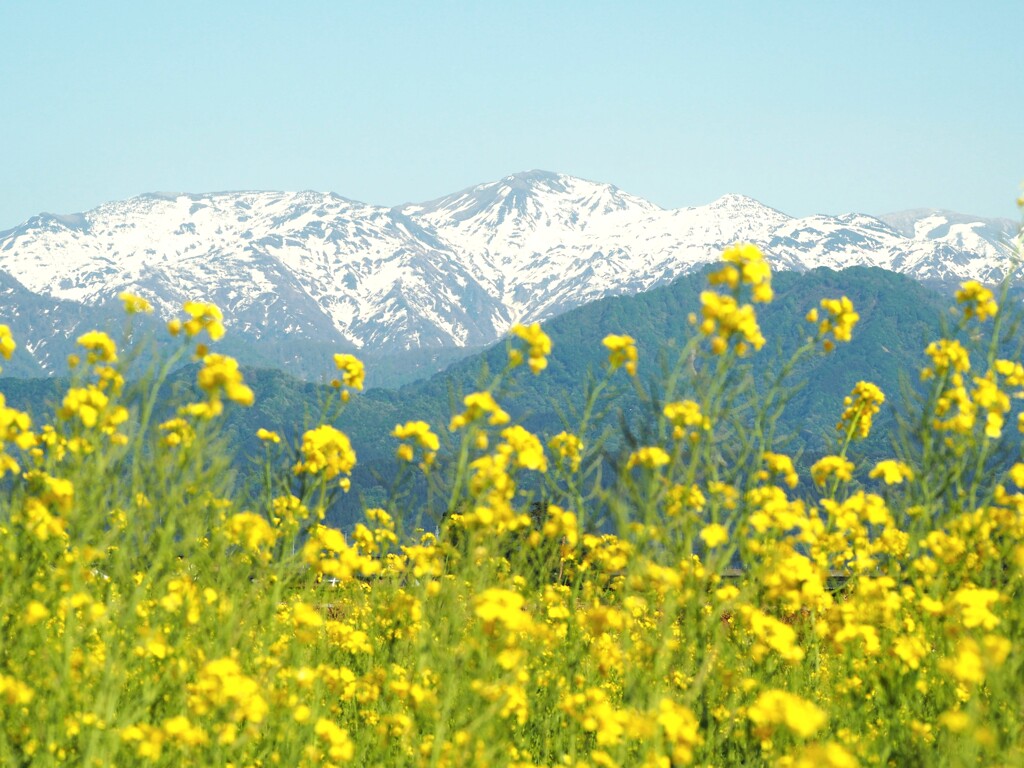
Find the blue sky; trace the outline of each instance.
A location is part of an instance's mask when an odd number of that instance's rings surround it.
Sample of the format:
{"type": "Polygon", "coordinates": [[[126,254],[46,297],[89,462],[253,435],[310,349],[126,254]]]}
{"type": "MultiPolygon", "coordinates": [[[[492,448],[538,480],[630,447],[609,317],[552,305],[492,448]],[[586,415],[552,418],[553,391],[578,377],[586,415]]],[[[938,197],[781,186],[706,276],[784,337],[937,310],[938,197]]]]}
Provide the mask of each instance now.
{"type": "Polygon", "coordinates": [[[1,147],[0,230],[42,211],[69,213],[148,191],[210,191],[240,189],[316,189],[382,205],[425,200],[520,170],[542,168],[611,183],[665,207],[706,204],[725,192],[745,193],[789,214],[892,211],[912,207],[941,207],[987,216],[1018,216],[1014,202],[1024,178],[1024,1],[1002,2],[628,2],[205,2],[59,3],[26,1],[0,4],[1,147]]]}

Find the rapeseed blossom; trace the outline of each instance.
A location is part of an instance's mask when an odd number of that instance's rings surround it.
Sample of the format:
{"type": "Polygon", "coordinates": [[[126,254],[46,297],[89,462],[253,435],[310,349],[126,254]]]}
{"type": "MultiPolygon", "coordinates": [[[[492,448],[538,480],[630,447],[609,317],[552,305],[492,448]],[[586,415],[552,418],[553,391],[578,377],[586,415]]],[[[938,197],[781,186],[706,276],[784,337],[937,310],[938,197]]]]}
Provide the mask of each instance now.
{"type": "Polygon", "coordinates": [[[455,431],[486,417],[487,423],[493,426],[505,424],[510,421],[509,415],[499,407],[493,396],[489,391],[467,394],[464,399],[465,411],[453,417],[448,430],[455,431]]]}
{"type": "Polygon", "coordinates": [[[99,362],[109,363],[117,361],[117,352],[115,343],[107,334],[99,331],[91,331],[78,337],[77,344],[88,351],[88,361],[90,365],[99,362]]]}
{"type": "MultiPolygon", "coordinates": [[[[358,391],[363,389],[365,381],[365,369],[363,363],[356,357],[350,354],[338,353],[333,356],[335,366],[342,376],[331,383],[336,387],[344,386],[358,391]]],[[[342,400],[347,402],[349,398],[349,391],[345,389],[342,393],[342,400]]]]}
{"type": "Polygon", "coordinates": [[[840,481],[852,481],[853,463],[843,457],[833,455],[822,457],[810,469],[813,480],[819,485],[823,485],[828,478],[833,477],[840,481]]]}
{"type": "Polygon", "coordinates": [[[129,292],[121,292],[118,297],[123,302],[125,314],[132,315],[140,313],[148,314],[153,312],[153,308],[149,301],[144,298],[129,292]]]}
{"type": "Polygon", "coordinates": [[[0,325],[0,356],[8,360],[10,359],[17,346],[10,329],[9,325],[0,325]]]}
{"type": "Polygon", "coordinates": [[[306,431],[303,435],[300,450],[300,461],[294,465],[293,472],[297,475],[322,475],[325,480],[331,480],[340,475],[346,475],[339,480],[339,486],[346,490],[351,486],[348,477],[356,463],[356,454],[347,435],[330,425],[322,425],[314,429],[306,431]]]}
{"type": "Polygon", "coordinates": [[[222,395],[232,402],[247,406],[251,405],[254,401],[254,393],[244,382],[237,361],[230,357],[225,355],[211,353],[206,355],[202,359],[203,367],[197,372],[197,382],[200,388],[206,392],[211,401],[219,400],[222,395]]]}
{"type": "Polygon", "coordinates": [[[691,400],[666,403],[663,409],[663,415],[673,427],[672,435],[673,439],[679,441],[688,435],[691,440],[697,440],[700,431],[710,431],[711,423],[702,413],[699,404],[691,400]]]}
{"type": "Polygon", "coordinates": [[[834,349],[834,342],[849,342],[852,337],[852,329],[860,319],[860,315],[855,311],[852,303],[848,297],[843,296],[837,299],[831,298],[821,299],[820,306],[826,316],[820,317],[817,309],[811,309],[805,317],[808,322],[817,324],[818,338],[822,340],[823,347],[826,352],[834,349]]]}
{"type": "Polygon", "coordinates": [[[667,452],[658,446],[644,446],[632,452],[626,464],[627,470],[639,466],[649,469],[655,469],[666,465],[670,462],[671,458],[667,452]]]}
{"type": "Polygon", "coordinates": [[[431,429],[427,422],[420,420],[406,422],[404,425],[396,425],[391,435],[400,440],[409,440],[409,443],[402,443],[397,450],[398,457],[407,462],[413,461],[416,446],[423,452],[423,462],[425,467],[432,465],[435,459],[440,446],[439,438],[431,429]]]}
{"type": "Polygon", "coordinates": [[[963,283],[955,295],[957,302],[963,305],[964,319],[969,320],[975,317],[979,322],[983,322],[997,313],[999,308],[992,291],[984,287],[976,281],[971,280],[963,283]]]}
{"type": "MultiPolygon", "coordinates": [[[[863,381],[837,409],[843,429],[830,456],[781,454],[756,393],[729,392],[736,361],[693,341],[678,362],[701,379],[652,392],[647,422],[622,441],[595,432],[587,416],[552,437],[529,431],[499,406],[514,359],[454,416],[451,455],[425,420],[395,424],[399,460],[432,465],[428,475],[400,474],[422,497],[402,488],[337,520],[335,485],[347,488],[356,463],[354,442],[330,423],[306,430],[296,446],[263,428],[255,435],[267,443],[255,488],[230,486],[215,450],[222,412],[250,400],[235,361],[200,350],[203,403],[161,403],[149,422],[141,416],[160,390],[120,386],[126,366],[111,343],[93,335],[84,346],[91,368],[59,397],[55,422],[39,426],[0,396],[0,470],[7,490],[0,503],[0,595],[8,630],[0,651],[0,762],[87,765],[292,765],[581,766],[760,765],[845,768],[864,764],[1018,764],[1024,757],[1013,673],[1021,668],[1019,583],[1024,573],[1024,461],[1004,433],[1004,422],[1019,415],[1024,365],[988,352],[989,369],[970,373],[969,342],[937,341],[928,347],[924,395],[906,420],[913,439],[892,442],[892,458],[864,465],[850,445],[884,401],[880,391],[863,381]],[[694,401],[656,394],[698,391],[694,401]],[[798,482],[809,464],[813,489],[798,482]]],[[[769,270],[753,246],[734,246],[715,280],[733,291],[770,297],[769,270]]],[[[852,310],[841,303],[806,351],[842,336],[852,310]]],[[[609,346],[611,369],[636,362],[632,339],[609,346]]],[[[524,362],[538,336],[526,329],[514,338],[524,362]]],[[[606,378],[579,410],[595,413],[606,378]]],[[[362,369],[352,366],[345,387],[357,390],[362,369]]],[[[984,294],[974,291],[978,313],[988,312],[984,294]]],[[[737,331],[728,346],[750,342],[737,331]]]]}
{"type": "Polygon", "coordinates": [[[914,474],[912,470],[906,463],[895,460],[884,460],[877,463],[868,476],[873,479],[880,478],[888,485],[898,484],[906,480],[913,480],[914,474]]]}
{"type": "Polygon", "coordinates": [[[710,291],[703,291],[700,295],[701,306],[699,330],[702,334],[710,339],[711,351],[718,356],[722,354],[728,349],[730,342],[736,341],[735,348],[737,355],[744,356],[750,347],[759,351],[764,345],[765,341],[758,323],[754,309],[750,304],[740,305],[733,296],[723,295],[710,291]]]}
{"type": "Polygon", "coordinates": [[[575,472],[579,470],[584,448],[582,440],[575,435],[562,431],[551,438],[548,445],[559,461],[567,464],[570,471],[575,472]]]}
{"type": "Polygon", "coordinates": [[[761,693],[748,710],[748,717],[756,728],[766,729],[766,733],[770,733],[772,727],[782,725],[798,736],[805,738],[812,736],[823,728],[827,722],[827,714],[814,704],[786,691],[778,690],[771,690],[761,693]]]}
{"type": "Polygon", "coordinates": [[[167,323],[170,334],[176,336],[183,331],[187,337],[191,338],[196,336],[205,330],[212,341],[217,341],[225,335],[225,329],[223,323],[223,316],[219,308],[212,304],[202,302],[188,301],[183,306],[184,312],[188,315],[188,319],[184,321],[175,318],[167,323]]]}
{"type": "Polygon", "coordinates": [[[638,354],[635,341],[631,336],[610,334],[603,339],[602,343],[609,351],[609,367],[613,371],[623,366],[630,376],[636,376],[637,370],[638,354]]]}
{"type": "Polygon", "coordinates": [[[728,529],[724,526],[717,523],[713,523],[701,530],[700,537],[709,549],[713,549],[726,543],[729,538],[728,529]]]}
{"type": "Polygon", "coordinates": [[[851,394],[844,399],[844,410],[836,429],[841,432],[849,432],[851,436],[863,439],[868,436],[873,422],[873,417],[879,412],[881,405],[885,400],[885,395],[875,384],[860,380],[855,386],[851,394]]]}
{"type": "MultiPolygon", "coordinates": [[[[510,331],[511,335],[524,341],[527,345],[527,359],[528,365],[534,374],[538,374],[546,368],[548,363],[547,356],[551,354],[552,346],[550,338],[542,329],[539,323],[533,323],[528,326],[517,324],[512,327],[510,331]]],[[[515,367],[522,363],[522,352],[513,348],[510,352],[510,367],[515,367]]]]}
{"type": "Polygon", "coordinates": [[[709,284],[714,285],[726,285],[735,292],[741,284],[752,286],[752,301],[762,303],[770,302],[774,295],[771,286],[771,270],[762,252],[757,246],[750,243],[738,243],[726,248],[722,254],[722,261],[727,262],[725,266],[709,275],[709,284]]]}

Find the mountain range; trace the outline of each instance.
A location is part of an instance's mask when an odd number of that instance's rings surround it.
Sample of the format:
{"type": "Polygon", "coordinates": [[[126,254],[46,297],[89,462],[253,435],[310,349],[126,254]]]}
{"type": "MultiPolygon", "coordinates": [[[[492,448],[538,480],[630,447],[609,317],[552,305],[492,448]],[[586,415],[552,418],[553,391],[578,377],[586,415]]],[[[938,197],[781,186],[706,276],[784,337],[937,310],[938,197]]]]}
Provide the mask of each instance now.
{"type": "Polygon", "coordinates": [[[0,235],[0,322],[9,324],[23,347],[4,371],[11,376],[59,373],[75,336],[90,327],[118,322],[117,294],[127,290],[151,300],[161,321],[175,314],[186,299],[211,301],[225,312],[230,351],[249,364],[286,368],[307,379],[326,375],[331,352],[356,351],[391,384],[425,375],[499,339],[513,323],[543,320],[604,297],[644,292],[716,260],[725,245],[746,240],[762,246],[774,268],[801,272],[818,267],[878,266],[939,287],[972,278],[989,284],[1000,280],[1010,262],[1017,223],[934,210],[918,210],[874,217],[862,214],[793,218],[742,195],[726,195],[708,205],[668,210],[610,185],[543,171],[530,171],[480,185],[430,202],[383,208],[320,192],[151,193],[71,215],[41,214],[0,235]]]}

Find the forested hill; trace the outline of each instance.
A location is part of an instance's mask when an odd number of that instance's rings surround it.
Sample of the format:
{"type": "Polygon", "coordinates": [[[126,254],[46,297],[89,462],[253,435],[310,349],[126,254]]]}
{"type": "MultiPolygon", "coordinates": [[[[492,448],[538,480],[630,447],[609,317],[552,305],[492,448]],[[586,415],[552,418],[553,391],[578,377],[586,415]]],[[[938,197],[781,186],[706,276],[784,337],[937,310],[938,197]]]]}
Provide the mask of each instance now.
{"type": "MultiPolygon", "coordinates": [[[[756,378],[763,381],[810,333],[805,314],[825,297],[849,296],[861,316],[852,340],[827,355],[813,355],[795,370],[789,382],[800,388],[788,405],[779,432],[794,438],[784,448],[811,461],[830,449],[844,398],[859,380],[870,380],[888,394],[888,407],[900,402],[901,377],[913,385],[924,362],[923,347],[943,333],[943,318],[948,319],[951,300],[908,278],[882,269],[857,267],[838,272],[825,268],[803,273],[780,273],[775,276],[776,299],[757,311],[767,343],[762,351],[750,357],[756,378]]],[[[524,367],[513,374],[510,389],[500,401],[514,419],[543,436],[574,426],[573,415],[582,401],[587,375],[601,377],[607,356],[601,340],[612,332],[634,336],[641,357],[638,378],[645,388],[657,390],[665,370],[675,364],[680,349],[694,331],[687,316],[699,307],[699,293],[706,288],[706,274],[695,274],[644,294],[600,300],[554,319],[543,326],[554,343],[547,370],[535,377],[524,367]]],[[[395,425],[411,419],[425,419],[443,436],[453,408],[460,409],[462,396],[483,386],[490,374],[503,368],[507,357],[506,344],[499,344],[482,354],[460,361],[443,373],[397,390],[372,390],[353,399],[338,423],[351,437],[360,458],[352,488],[373,500],[383,497],[381,479],[393,475],[395,440],[389,436],[395,425]]],[[[258,399],[253,410],[233,410],[228,422],[240,441],[259,451],[251,436],[260,425],[296,437],[296,429],[324,392],[274,371],[251,372],[258,399]]],[[[636,432],[652,420],[653,406],[643,402],[626,376],[621,372],[613,379],[617,392],[605,419],[594,428],[625,423],[636,432]]],[[[885,408],[872,440],[858,449],[882,456],[886,451],[893,419],[885,408]]]]}
{"type": "MultiPolygon", "coordinates": [[[[758,317],[768,344],[750,358],[755,381],[764,382],[811,332],[804,315],[824,297],[849,296],[861,317],[850,343],[840,345],[831,354],[811,356],[795,370],[789,382],[800,387],[787,407],[778,433],[792,437],[784,449],[812,461],[829,450],[844,398],[859,380],[868,380],[880,386],[889,398],[871,441],[858,449],[884,456],[892,423],[888,408],[900,402],[901,376],[913,386],[924,360],[923,351],[928,342],[940,336],[952,301],[909,278],[877,268],[854,267],[838,272],[824,267],[803,273],[779,273],[774,276],[776,298],[771,304],[758,306],[758,317]]],[[[694,331],[687,316],[699,308],[699,292],[707,287],[706,274],[688,275],[668,286],[632,296],[603,299],[567,313],[544,324],[553,344],[548,369],[534,377],[525,366],[512,375],[509,390],[498,397],[503,407],[526,427],[544,436],[573,426],[573,412],[581,402],[588,373],[601,377],[607,354],[601,339],[612,333],[634,336],[640,355],[638,382],[656,393],[665,370],[676,363],[679,350],[694,331]]],[[[351,438],[360,460],[353,478],[353,493],[378,502],[394,470],[396,441],[389,435],[395,425],[413,419],[425,419],[440,433],[445,433],[453,406],[460,407],[462,395],[479,388],[488,375],[506,365],[506,344],[499,344],[483,353],[457,362],[445,372],[397,390],[375,389],[354,397],[337,423],[351,438]]],[[[225,425],[231,443],[251,457],[263,453],[254,432],[261,427],[277,431],[292,441],[318,418],[320,403],[333,395],[331,389],[297,380],[280,370],[247,370],[246,378],[257,394],[253,408],[229,407],[225,425]]],[[[642,432],[645,421],[650,422],[654,408],[639,397],[628,377],[620,371],[614,380],[618,392],[599,428],[608,424],[642,432]]],[[[45,421],[43,402],[60,390],[54,380],[6,380],[3,384],[10,405],[31,408],[38,421],[45,421]]],[[[186,368],[177,377],[185,382],[192,373],[186,368]]]]}

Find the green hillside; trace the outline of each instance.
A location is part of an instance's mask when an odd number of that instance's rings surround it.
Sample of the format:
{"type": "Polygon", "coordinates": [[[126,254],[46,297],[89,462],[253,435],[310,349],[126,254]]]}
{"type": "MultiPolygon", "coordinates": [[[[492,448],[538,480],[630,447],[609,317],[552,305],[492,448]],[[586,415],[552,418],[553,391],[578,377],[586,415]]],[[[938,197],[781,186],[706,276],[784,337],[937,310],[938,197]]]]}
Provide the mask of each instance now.
{"type": "MultiPolygon", "coordinates": [[[[862,316],[851,343],[839,346],[832,354],[811,357],[795,369],[788,381],[796,388],[780,422],[778,433],[791,438],[785,449],[813,460],[826,451],[845,397],[862,378],[879,385],[894,405],[900,397],[902,375],[913,385],[928,342],[940,335],[950,300],[901,275],[870,268],[854,268],[841,272],[822,269],[803,274],[776,274],[776,300],[758,313],[768,343],[760,353],[751,356],[751,380],[756,384],[770,379],[810,332],[804,314],[824,297],[849,296],[862,316]]],[[[663,381],[693,330],[686,317],[697,308],[707,277],[700,273],[644,294],[601,300],[543,324],[554,345],[547,370],[537,377],[518,369],[499,401],[518,423],[545,437],[577,425],[586,382],[601,376],[607,353],[600,341],[610,333],[627,333],[636,339],[640,357],[639,388],[624,375],[614,377],[603,417],[592,424],[592,438],[609,426],[615,436],[606,447],[612,457],[630,434],[643,435],[659,408],[656,382],[663,381]]],[[[448,421],[464,394],[486,386],[487,373],[503,368],[507,353],[504,343],[482,354],[458,362],[441,375],[394,390],[372,390],[353,399],[338,423],[351,437],[360,459],[353,481],[354,492],[375,501],[384,497],[386,480],[394,475],[396,442],[379,437],[409,419],[424,419],[443,435],[448,421]]],[[[254,453],[262,450],[251,436],[257,427],[286,431],[289,425],[312,422],[325,390],[301,384],[278,372],[262,371],[249,374],[258,395],[254,409],[233,411],[229,419],[239,439],[254,453]]],[[[884,408],[871,439],[854,449],[872,455],[885,456],[893,425],[892,416],[884,408]]]]}
{"type": "MultiPolygon", "coordinates": [[[[908,278],[879,269],[858,267],[839,272],[827,269],[774,275],[775,301],[759,308],[758,316],[767,344],[761,352],[750,356],[746,376],[751,386],[763,389],[811,331],[803,316],[824,297],[849,296],[861,317],[851,342],[826,355],[813,355],[798,365],[787,380],[794,390],[777,426],[778,445],[794,455],[804,455],[803,467],[827,452],[844,398],[860,379],[875,383],[887,394],[889,408],[899,401],[901,389],[915,383],[926,343],[940,336],[951,300],[908,278]]],[[[636,339],[641,364],[635,382],[624,375],[614,377],[586,439],[593,440],[605,430],[613,436],[604,446],[608,461],[649,430],[660,407],[659,385],[678,362],[679,352],[694,332],[687,316],[699,307],[699,294],[706,286],[706,273],[687,276],[666,287],[637,295],[600,300],[543,324],[554,345],[547,370],[537,377],[519,368],[496,396],[514,420],[543,437],[577,427],[587,384],[601,377],[607,354],[600,341],[608,334],[628,334],[636,339]]],[[[394,440],[384,438],[397,424],[414,419],[426,420],[446,439],[446,424],[464,394],[486,386],[489,372],[503,369],[507,353],[504,343],[458,362],[442,373],[395,390],[373,389],[353,398],[336,422],[350,437],[360,460],[353,477],[353,491],[336,512],[344,519],[360,500],[382,503],[397,467],[394,440]]],[[[259,427],[278,431],[292,444],[301,426],[314,426],[337,396],[330,388],[301,381],[279,370],[247,369],[245,378],[257,394],[253,408],[228,408],[225,434],[241,455],[240,473],[245,476],[265,450],[254,434],[259,427]]],[[[3,386],[9,402],[46,421],[62,384],[58,381],[5,379],[3,386]]],[[[885,457],[895,426],[888,409],[884,407],[870,440],[854,446],[854,454],[885,457]]],[[[168,390],[191,387],[195,368],[188,365],[173,376],[168,390]]],[[[683,360],[679,398],[694,386],[692,362],[683,360]]],[[[737,425],[748,416],[738,412],[737,425]]]]}

